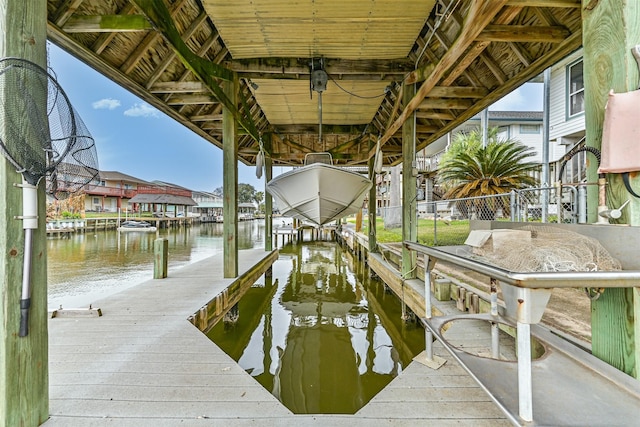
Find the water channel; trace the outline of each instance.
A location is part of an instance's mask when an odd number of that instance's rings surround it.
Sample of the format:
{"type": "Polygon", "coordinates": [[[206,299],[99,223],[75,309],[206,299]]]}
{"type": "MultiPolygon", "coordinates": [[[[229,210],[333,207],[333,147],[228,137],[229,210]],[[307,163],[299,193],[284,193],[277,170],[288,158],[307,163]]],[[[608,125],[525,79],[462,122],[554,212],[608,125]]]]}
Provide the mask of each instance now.
{"type": "MultiPolygon", "coordinates": [[[[160,237],[167,238],[169,243],[169,271],[216,254],[223,251],[222,224],[208,223],[186,228],[161,229],[156,233],[130,232],[120,232],[113,230],[71,234],[68,238],[48,238],[47,243],[48,267],[48,301],[49,309],[85,307],[97,300],[152,278],[153,266],[154,240],[160,237]]],[[[264,246],[264,226],[258,221],[240,222],[238,229],[238,249],[247,249],[264,246]]]]}
{"type": "MultiPolygon", "coordinates": [[[[244,369],[294,413],[355,413],[402,371],[416,354],[424,349],[424,331],[414,324],[401,322],[401,302],[378,280],[370,277],[367,267],[334,242],[307,242],[282,246],[279,259],[274,263],[271,277],[262,277],[224,319],[207,335],[244,369]]],[[[169,240],[170,271],[188,263],[200,260],[222,251],[222,224],[203,224],[189,228],[162,230],[158,233],[120,233],[112,231],[72,235],[69,239],[48,239],[49,308],[87,306],[98,299],[150,279],[153,271],[153,241],[160,236],[169,240]]],[[[263,247],[264,229],[259,221],[239,223],[239,248],[263,247]]]]}

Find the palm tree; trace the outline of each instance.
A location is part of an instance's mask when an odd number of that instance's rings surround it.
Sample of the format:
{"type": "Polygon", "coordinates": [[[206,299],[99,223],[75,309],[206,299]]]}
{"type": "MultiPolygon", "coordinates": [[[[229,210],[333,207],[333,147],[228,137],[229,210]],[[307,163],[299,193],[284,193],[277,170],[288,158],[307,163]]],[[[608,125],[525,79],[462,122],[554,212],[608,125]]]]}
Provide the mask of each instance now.
{"type": "MultiPolygon", "coordinates": [[[[539,166],[535,163],[525,160],[536,153],[515,139],[498,139],[497,129],[489,134],[489,144],[485,147],[478,143],[478,132],[472,132],[458,137],[450,150],[454,155],[444,156],[439,166],[438,177],[439,181],[445,190],[444,198],[463,198],[504,194],[509,193],[513,190],[535,185],[536,181],[532,174],[539,166]]],[[[475,204],[480,214],[480,219],[492,219],[499,204],[506,208],[501,202],[491,204],[488,199],[482,199],[475,204]]]]}

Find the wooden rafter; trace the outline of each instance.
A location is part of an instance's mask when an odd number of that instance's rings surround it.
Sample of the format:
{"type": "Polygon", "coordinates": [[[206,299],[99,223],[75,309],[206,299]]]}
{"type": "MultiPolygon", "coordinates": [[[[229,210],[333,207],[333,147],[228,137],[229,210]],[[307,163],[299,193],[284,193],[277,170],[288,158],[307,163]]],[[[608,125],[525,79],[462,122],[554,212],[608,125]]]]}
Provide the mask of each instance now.
{"type": "Polygon", "coordinates": [[[229,100],[215,78],[219,78],[231,81],[234,77],[232,71],[197,56],[191,51],[182,39],[173,22],[170,18],[170,14],[163,2],[148,0],[132,0],[154,25],[157,31],[161,32],[181,59],[184,65],[189,69],[202,81],[206,84],[220,102],[231,112],[238,123],[258,141],[259,135],[251,132],[256,128],[254,124],[241,114],[236,105],[229,100]]]}
{"type": "Polygon", "coordinates": [[[541,26],[519,25],[488,25],[477,37],[477,41],[502,42],[518,42],[541,43],[559,43],[565,39],[570,35],[570,31],[564,27],[558,26],[541,26]]]}
{"type": "MultiPolygon", "coordinates": [[[[92,46],[92,50],[97,54],[101,54],[116,36],[119,33],[113,32],[111,33],[102,33],[95,41],[92,46]]],[[[123,15],[127,15],[131,13],[135,8],[131,3],[127,3],[118,14],[123,15]]]]}
{"type": "Polygon", "coordinates": [[[75,12],[84,0],[66,0],[63,4],[56,12],[52,20],[59,27],[63,27],[67,21],[75,12]]]}
{"type": "Polygon", "coordinates": [[[127,32],[148,31],[152,29],[151,24],[146,20],[144,16],[138,15],[96,15],[92,16],[86,15],[80,16],[73,16],[68,19],[62,28],[66,33],[89,33],[112,32],[127,32]]]}
{"type": "MultiPolygon", "coordinates": [[[[148,50],[149,48],[157,43],[161,37],[159,33],[155,32],[150,32],[136,47],[136,48],[128,57],[120,67],[121,70],[127,74],[129,74],[148,50]]],[[[183,40],[188,40],[198,28],[206,18],[206,14],[203,13],[191,23],[189,27],[182,36],[183,40]]],[[[178,13],[186,0],[182,0],[172,4],[170,11],[172,18],[178,13]]]]}
{"type": "Polygon", "coordinates": [[[390,137],[396,132],[415,110],[424,98],[443,76],[458,60],[473,42],[477,36],[482,30],[501,10],[507,0],[480,0],[472,2],[461,33],[454,43],[447,51],[438,64],[434,68],[428,79],[422,84],[417,93],[405,107],[399,118],[393,123],[380,140],[381,145],[387,142],[390,137]]]}
{"type": "Polygon", "coordinates": [[[511,6],[534,7],[557,8],[581,8],[581,0],[508,0],[507,5],[511,6]]]}

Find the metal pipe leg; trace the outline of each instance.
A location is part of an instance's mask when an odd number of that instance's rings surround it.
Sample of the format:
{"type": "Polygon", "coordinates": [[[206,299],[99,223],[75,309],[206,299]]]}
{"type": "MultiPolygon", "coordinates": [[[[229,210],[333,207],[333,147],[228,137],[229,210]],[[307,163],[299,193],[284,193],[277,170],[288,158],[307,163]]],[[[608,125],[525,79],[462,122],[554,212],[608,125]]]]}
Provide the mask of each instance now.
{"type": "MultiPolygon", "coordinates": [[[[434,369],[440,368],[446,361],[446,360],[433,354],[433,334],[427,325],[425,328],[425,360],[422,361],[425,365],[434,369]]],[[[426,253],[423,257],[425,269],[425,317],[427,322],[429,322],[432,316],[431,295],[431,273],[435,261],[431,261],[426,253]]]]}
{"type": "Polygon", "coordinates": [[[519,415],[525,421],[529,422],[533,420],[532,409],[532,375],[530,329],[530,325],[525,323],[517,322],[518,378],[519,415]]]}
{"type": "MultiPolygon", "coordinates": [[[[498,359],[500,355],[499,346],[499,327],[498,322],[495,321],[491,323],[491,340],[492,358],[498,359]]],[[[491,310],[490,312],[492,316],[497,317],[498,315],[498,305],[497,288],[496,279],[491,278],[491,297],[490,295],[491,310]]]]}

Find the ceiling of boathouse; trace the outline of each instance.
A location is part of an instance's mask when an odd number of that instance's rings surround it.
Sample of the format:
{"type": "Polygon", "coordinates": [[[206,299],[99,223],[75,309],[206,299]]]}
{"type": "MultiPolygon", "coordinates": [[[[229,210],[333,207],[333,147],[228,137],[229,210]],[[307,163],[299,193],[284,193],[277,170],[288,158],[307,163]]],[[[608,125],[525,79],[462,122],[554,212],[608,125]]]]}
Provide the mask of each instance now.
{"type": "Polygon", "coordinates": [[[222,114],[225,107],[237,110],[239,159],[246,164],[255,164],[260,138],[271,141],[270,155],[274,165],[301,165],[306,153],[324,151],[332,153],[336,165],[364,166],[372,154],[371,145],[380,140],[386,165],[402,162],[402,123],[415,117],[416,148],[420,150],[581,46],[581,0],[154,0],[48,0],[48,39],[222,149],[222,114]],[[311,91],[310,74],[320,67],[329,74],[326,89],[322,94],[322,114],[319,113],[318,93],[311,91]],[[224,81],[238,77],[240,98],[235,106],[223,92],[224,81]],[[416,92],[409,98],[402,95],[409,90],[416,92]]]}

